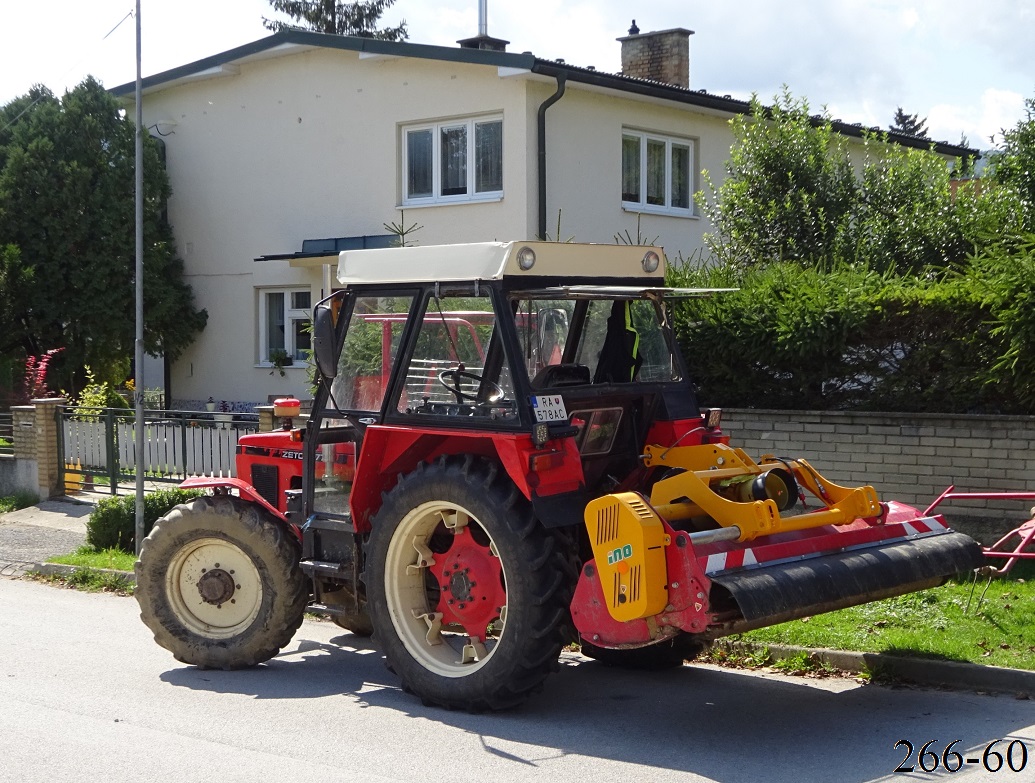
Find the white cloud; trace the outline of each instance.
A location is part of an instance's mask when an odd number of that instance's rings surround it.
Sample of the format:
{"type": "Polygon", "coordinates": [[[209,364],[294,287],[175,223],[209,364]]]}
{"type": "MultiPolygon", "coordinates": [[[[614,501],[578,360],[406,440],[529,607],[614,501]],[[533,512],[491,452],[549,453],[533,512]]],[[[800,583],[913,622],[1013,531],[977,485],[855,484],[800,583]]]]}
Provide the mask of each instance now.
{"type": "Polygon", "coordinates": [[[920,13],[914,8],[910,7],[901,11],[899,17],[902,27],[906,29],[911,29],[917,26],[920,20],[920,13]]]}
{"type": "Polygon", "coordinates": [[[958,104],[940,104],[932,107],[928,119],[931,135],[937,137],[938,132],[947,133],[953,128],[960,129],[967,137],[971,145],[985,150],[1001,139],[1000,130],[1012,128],[1024,115],[1024,96],[1012,91],[989,88],[984,91],[977,106],[958,104]]]}

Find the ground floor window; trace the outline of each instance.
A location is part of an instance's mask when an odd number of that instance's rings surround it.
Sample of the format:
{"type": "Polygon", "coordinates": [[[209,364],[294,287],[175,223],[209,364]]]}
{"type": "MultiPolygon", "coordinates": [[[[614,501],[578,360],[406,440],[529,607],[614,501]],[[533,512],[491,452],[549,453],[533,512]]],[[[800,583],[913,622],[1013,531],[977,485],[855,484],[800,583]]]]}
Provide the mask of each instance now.
{"type": "Polygon", "coordinates": [[[669,137],[644,132],[625,130],[622,136],[622,206],[646,211],[682,215],[692,215],[693,171],[694,148],[692,140],[669,137]]]}
{"type": "Polygon", "coordinates": [[[275,289],[259,289],[259,332],[260,336],[259,359],[261,364],[274,365],[304,361],[311,346],[309,326],[311,318],[311,293],[309,288],[279,288],[275,289]]]}

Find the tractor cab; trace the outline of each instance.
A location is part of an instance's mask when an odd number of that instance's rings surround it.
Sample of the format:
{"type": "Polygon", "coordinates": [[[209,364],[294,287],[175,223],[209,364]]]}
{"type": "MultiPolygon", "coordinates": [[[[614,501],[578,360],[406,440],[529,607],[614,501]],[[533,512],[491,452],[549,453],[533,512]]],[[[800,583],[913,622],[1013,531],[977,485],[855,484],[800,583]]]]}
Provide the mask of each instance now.
{"type": "Polygon", "coordinates": [[[314,412],[313,437],[325,445],[346,438],[357,445],[371,434],[378,442],[406,443],[406,455],[388,471],[363,474],[355,488],[326,471],[310,498],[312,511],[340,514],[348,505],[362,530],[370,497],[387,489],[396,474],[443,453],[476,453],[536,467],[520,470],[519,483],[548,527],[579,522],[586,500],[623,485],[642,470],[640,457],[650,431],[666,422],[702,420],[674,341],[663,296],[704,296],[710,291],[664,289],[665,256],[656,248],[523,242],[342,252],[338,275],[345,288],[318,305],[315,338],[321,370],[330,381],[314,412]],[[342,491],[359,491],[350,504],[342,503],[342,491]]]}

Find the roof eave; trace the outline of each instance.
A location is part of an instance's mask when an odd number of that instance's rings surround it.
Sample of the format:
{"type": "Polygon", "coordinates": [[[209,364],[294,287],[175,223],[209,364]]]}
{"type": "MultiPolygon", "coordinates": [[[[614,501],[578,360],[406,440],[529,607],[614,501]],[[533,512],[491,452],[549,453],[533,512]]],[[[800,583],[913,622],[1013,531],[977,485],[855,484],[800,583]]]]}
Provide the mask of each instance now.
{"type": "MultiPolygon", "coordinates": [[[[586,69],[537,58],[531,69],[533,73],[556,78],[562,75],[569,82],[576,82],[608,89],[612,89],[658,99],[666,100],[730,114],[751,114],[751,102],[667,84],[586,69]]],[[[972,148],[862,126],[831,119],[831,127],[840,134],[860,139],[869,133],[886,133],[893,142],[902,146],[920,149],[930,149],[939,154],[952,157],[980,157],[980,152],[972,148]]],[[[813,117],[812,122],[817,125],[826,121],[820,117],[813,117]]]]}
{"type": "MultiPolygon", "coordinates": [[[[301,30],[286,30],[194,62],[150,76],[142,80],[142,90],[147,91],[168,83],[182,80],[232,63],[239,60],[289,45],[341,50],[415,58],[523,69],[530,69],[535,59],[532,55],[483,50],[388,41],[365,37],[332,35],[301,30]]],[[[135,82],[129,82],[109,89],[114,96],[132,98],[135,90],[135,82]]]]}

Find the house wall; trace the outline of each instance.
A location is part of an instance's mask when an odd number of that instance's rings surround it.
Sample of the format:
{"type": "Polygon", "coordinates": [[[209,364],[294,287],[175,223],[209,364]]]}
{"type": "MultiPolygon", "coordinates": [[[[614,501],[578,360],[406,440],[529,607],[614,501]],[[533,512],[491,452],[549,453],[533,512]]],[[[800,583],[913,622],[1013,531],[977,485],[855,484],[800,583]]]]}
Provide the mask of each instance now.
{"type": "Polygon", "coordinates": [[[399,58],[360,58],[356,52],[311,49],[287,56],[241,61],[236,74],[194,81],[144,95],[144,122],[165,134],[172,190],[169,214],[197,305],[209,310],[208,326],[172,368],[172,399],[185,407],[198,408],[210,396],[242,408],[267,400],[267,395],[293,394],[307,397],[304,367],[288,367],[283,378],[258,364],[258,286],[310,286],[315,300],[324,292],[322,268],[293,268],[285,261],[254,262],[259,255],[297,251],[305,238],[384,234],[384,223],[400,220],[401,177],[398,165],[402,124],[483,113],[504,114],[504,200],[497,202],[406,209],[405,221],[425,226],[415,237],[422,244],[518,238],[532,235],[529,204],[535,202],[534,179],[527,175],[526,157],[536,144],[529,136],[528,101],[522,78],[500,78],[495,67],[399,58]]]}
{"type": "MultiPolygon", "coordinates": [[[[576,241],[613,243],[615,234],[637,238],[637,212],[624,210],[621,197],[621,139],[625,128],[691,139],[695,149],[695,191],[703,187],[700,170],[705,168],[721,177],[732,139],[726,117],[714,116],[679,105],[617,97],[577,85],[569,85],[563,98],[547,111],[548,184],[547,191],[547,231],[553,238],[560,209],[562,240],[573,236],[576,241]]],[[[641,213],[639,231],[645,243],[656,239],[673,262],[695,256],[704,245],[703,234],[710,229],[708,221],[696,210],[694,216],[675,216],[641,213]]],[[[535,84],[539,96],[536,106],[554,90],[535,84]]]]}

